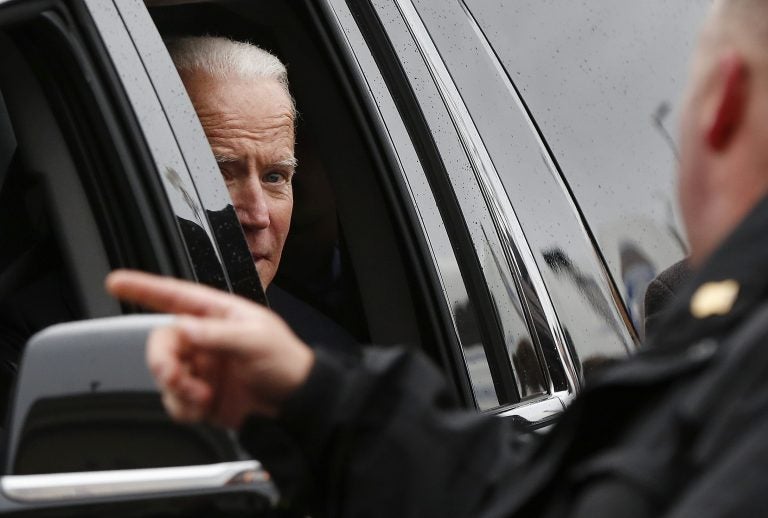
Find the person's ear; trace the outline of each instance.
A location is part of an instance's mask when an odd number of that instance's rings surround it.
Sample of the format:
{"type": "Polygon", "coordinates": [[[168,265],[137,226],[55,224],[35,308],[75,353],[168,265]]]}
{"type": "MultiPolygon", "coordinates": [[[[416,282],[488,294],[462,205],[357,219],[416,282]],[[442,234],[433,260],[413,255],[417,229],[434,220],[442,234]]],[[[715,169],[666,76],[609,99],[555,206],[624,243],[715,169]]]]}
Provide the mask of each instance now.
{"type": "Polygon", "coordinates": [[[745,114],[748,97],[748,71],[745,61],[740,55],[733,53],[723,58],[718,65],[719,86],[716,90],[715,109],[713,118],[710,120],[707,131],[707,141],[710,147],[718,151],[725,149],[730,143],[742,124],[745,114]]]}

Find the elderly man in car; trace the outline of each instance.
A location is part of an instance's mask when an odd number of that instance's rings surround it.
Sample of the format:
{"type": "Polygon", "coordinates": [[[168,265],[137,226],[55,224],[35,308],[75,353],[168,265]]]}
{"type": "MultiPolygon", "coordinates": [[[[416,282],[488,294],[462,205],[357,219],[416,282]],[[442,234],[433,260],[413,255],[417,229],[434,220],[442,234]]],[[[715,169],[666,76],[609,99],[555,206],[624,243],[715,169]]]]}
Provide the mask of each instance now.
{"type": "Polygon", "coordinates": [[[252,44],[212,37],[186,37],[170,39],[167,43],[168,49],[201,122],[229,191],[263,286],[268,287],[275,276],[290,225],[293,203],[291,182],[296,168],[294,152],[296,110],[289,91],[286,67],[274,56],[252,44]]]}
{"type": "Polygon", "coordinates": [[[107,282],[114,294],[159,310],[188,315],[151,335],[147,356],[171,416],[183,421],[203,420],[239,429],[242,442],[270,471],[294,504],[323,516],[580,517],[688,517],[763,516],[768,514],[768,185],[768,5],[765,0],[715,0],[696,52],[681,122],[680,200],[690,242],[693,275],[659,323],[653,340],[634,357],[606,368],[577,399],[548,434],[533,441],[521,441],[513,422],[489,416],[463,414],[452,407],[439,375],[424,360],[404,352],[372,350],[350,367],[323,351],[312,352],[269,310],[207,288],[132,272],[115,273],[107,282]],[[205,369],[216,358],[216,369],[205,369]]]}
{"type": "Polygon", "coordinates": [[[200,120],[228,189],[260,279],[274,310],[289,322],[294,331],[307,341],[345,349],[355,346],[355,340],[337,324],[273,284],[289,231],[293,208],[292,180],[298,163],[294,154],[296,109],[289,89],[286,67],[277,57],[254,45],[221,37],[173,37],[166,42],[170,54],[200,120]]]}

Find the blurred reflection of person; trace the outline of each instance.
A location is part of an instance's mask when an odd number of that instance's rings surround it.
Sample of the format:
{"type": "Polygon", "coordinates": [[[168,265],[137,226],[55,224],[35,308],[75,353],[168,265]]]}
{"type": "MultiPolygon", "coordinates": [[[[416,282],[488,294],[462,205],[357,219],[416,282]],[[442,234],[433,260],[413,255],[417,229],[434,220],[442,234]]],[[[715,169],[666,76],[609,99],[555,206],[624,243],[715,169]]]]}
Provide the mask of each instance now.
{"type": "Polygon", "coordinates": [[[647,287],[655,275],[654,267],[639,247],[630,242],[623,242],[620,246],[621,276],[625,291],[627,308],[631,320],[640,337],[644,338],[644,307],[643,303],[647,287]]]}

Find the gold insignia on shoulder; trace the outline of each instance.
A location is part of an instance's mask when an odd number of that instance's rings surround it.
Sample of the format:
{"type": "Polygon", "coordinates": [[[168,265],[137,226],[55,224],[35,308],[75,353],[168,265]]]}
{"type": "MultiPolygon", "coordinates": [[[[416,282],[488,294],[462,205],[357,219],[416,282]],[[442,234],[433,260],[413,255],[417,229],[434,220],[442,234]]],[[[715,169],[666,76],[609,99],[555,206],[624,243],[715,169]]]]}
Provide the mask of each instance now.
{"type": "Polygon", "coordinates": [[[718,316],[727,315],[731,310],[739,294],[740,286],[738,282],[734,280],[725,280],[718,282],[711,282],[703,284],[694,294],[691,299],[690,306],[691,313],[695,318],[702,319],[712,316],[718,316]]]}

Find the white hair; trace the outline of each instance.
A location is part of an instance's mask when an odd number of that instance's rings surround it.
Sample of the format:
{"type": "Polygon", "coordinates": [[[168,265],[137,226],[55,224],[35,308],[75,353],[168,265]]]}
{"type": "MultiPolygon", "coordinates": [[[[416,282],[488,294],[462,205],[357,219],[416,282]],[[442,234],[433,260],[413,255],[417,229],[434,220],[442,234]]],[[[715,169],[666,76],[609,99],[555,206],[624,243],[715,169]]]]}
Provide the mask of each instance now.
{"type": "Polygon", "coordinates": [[[295,105],[289,89],[286,67],[278,58],[269,52],[251,43],[232,40],[224,37],[202,36],[186,36],[167,39],[165,43],[169,53],[178,71],[183,72],[199,71],[217,79],[223,80],[233,77],[245,79],[276,81],[284,90],[290,100],[295,117],[295,105]]]}

